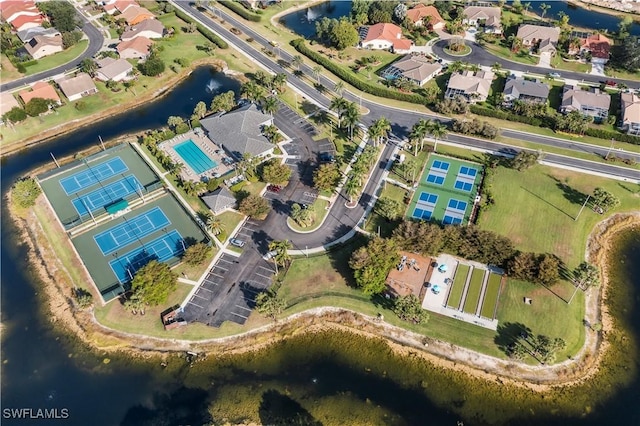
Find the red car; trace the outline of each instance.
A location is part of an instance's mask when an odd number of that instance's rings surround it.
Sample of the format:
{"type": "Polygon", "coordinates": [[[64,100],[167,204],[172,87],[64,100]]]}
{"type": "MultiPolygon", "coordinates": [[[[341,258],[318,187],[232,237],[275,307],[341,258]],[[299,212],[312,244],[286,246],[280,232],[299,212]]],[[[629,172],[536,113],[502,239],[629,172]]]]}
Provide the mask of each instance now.
{"type": "Polygon", "coordinates": [[[269,185],[267,188],[267,190],[271,192],[278,193],[281,191],[282,187],[277,185],[269,185]]]}

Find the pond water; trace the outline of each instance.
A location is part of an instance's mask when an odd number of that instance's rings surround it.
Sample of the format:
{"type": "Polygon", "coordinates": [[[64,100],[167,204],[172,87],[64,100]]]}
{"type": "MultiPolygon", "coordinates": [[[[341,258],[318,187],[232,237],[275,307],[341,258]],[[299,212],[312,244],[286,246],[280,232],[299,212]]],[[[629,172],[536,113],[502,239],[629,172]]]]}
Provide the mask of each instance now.
{"type": "MultiPolygon", "coordinates": [[[[640,380],[629,364],[637,366],[638,353],[625,353],[623,362],[616,362],[612,369],[623,370],[629,383],[621,386],[617,375],[595,388],[555,394],[546,399],[524,392],[516,392],[494,383],[466,379],[455,371],[442,371],[414,357],[398,358],[380,340],[369,340],[342,333],[314,334],[291,339],[259,352],[237,356],[210,357],[191,366],[181,355],[170,356],[164,369],[158,360],[137,360],[88,350],[71,338],[52,329],[40,308],[39,283],[27,269],[25,248],[21,246],[3,203],[1,237],[2,376],[2,408],[68,409],[70,417],[64,424],[81,425],[201,424],[210,421],[209,410],[217,421],[239,422],[245,419],[275,424],[296,419],[297,424],[370,424],[413,425],[418,424],[451,425],[462,419],[467,424],[605,424],[639,424],[640,406],[636,401],[640,391],[640,380]],[[600,391],[613,393],[616,397],[587,408],[600,391]],[[592,411],[591,416],[581,417],[584,411],[592,411]]],[[[1,170],[3,196],[15,178],[50,160],[49,151],[61,157],[95,144],[99,135],[106,139],[121,134],[164,124],[168,115],[189,116],[197,100],[209,102],[212,96],[206,91],[212,79],[222,85],[221,90],[237,89],[237,82],[205,69],[199,69],[167,96],[145,106],[13,156],[3,158],[1,170]]],[[[626,234],[617,247],[615,279],[621,289],[640,288],[640,232],[626,234]]],[[[624,324],[635,336],[640,336],[640,312],[635,305],[635,292],[618,295],[623,304],[615,307],[625,311],[624,324]]],[[[3,418],[2,424],[32,424],[32,421],[13,421],[3,418]]]]}
{"type": "MultiPolygon", "coordinates": [[[[563,12],[570,16],[570,24],[581,27],[596,29],[606,29],[611,32],[617,31],[621,18],[603,13],[574,6],[562,1],[531,1],[530,11],[540,15],[541,13],[540,4],[545,3],[551,7],[546,13],[545,17],[557,17],[559,12],[563,12]]],[[[340,1],[332,0],[314,6],[310,8],[300,10],[284,16],[279,21],[292,31],[306,38],[312,38],[315,34],[315,21],[323,17],[336,18],[349,15],[351,7],[351,1],[340,1]]],[[[634,22],[630,29],[631,35],[640,35],[640,23],[634,22]]]]}

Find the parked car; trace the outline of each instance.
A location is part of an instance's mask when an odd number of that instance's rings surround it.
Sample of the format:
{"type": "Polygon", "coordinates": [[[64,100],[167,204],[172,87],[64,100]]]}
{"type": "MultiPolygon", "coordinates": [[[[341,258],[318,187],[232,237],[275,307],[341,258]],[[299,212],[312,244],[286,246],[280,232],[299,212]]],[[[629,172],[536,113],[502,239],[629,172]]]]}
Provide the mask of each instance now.
{"type": "Polygon", "coordinates": [[[231,245],[241,248],[244,247],[245,243],[244,241],[237,239],[233,238],[229,241],[231,245]]]}
{"type": "Polygon", "coordinates": [[[269,260],[273,258],[273,257],[277,255],[277,251],[273,250],[274,251],[270,251],[263,256],[264,261],[265,260],[269,260]]]}
{"type": "Polygon", "coordinates": [[[561,75],[559,73],[555,72],[550,72],[549,74],[548,72],[548,77],[553,78],[561,78],[561,75]]]}
{"type": "Polygon", "coordinates": [[[281,191],[282,187],[277,185],[268,185],[267,187],[267,191],[274,192],[274,193],[278,193],[281,191]]]}
{"type": "Polygon", "coordinates": [[[319,154],[319,159],[321,163],[331,163],[335,162],[335,158],[330,153],[326,152],[323,152],[319,154]]]}

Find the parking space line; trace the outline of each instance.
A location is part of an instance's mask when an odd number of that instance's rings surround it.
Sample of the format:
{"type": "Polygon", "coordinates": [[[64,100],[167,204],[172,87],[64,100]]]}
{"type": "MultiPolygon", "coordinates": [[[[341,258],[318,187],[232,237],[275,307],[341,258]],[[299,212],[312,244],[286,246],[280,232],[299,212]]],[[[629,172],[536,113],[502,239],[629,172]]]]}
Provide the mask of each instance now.
{"type": "Polygon", "coordinates": [[[238,308],[246,310],[250,312],[252,311],[252,309],[235,304],[237,305],[234,305],[238,308]]]}
{"type": "Polygon", "coordinates": [[[206,288],[207,287],[201,286],[200,285],[198,292],[201,289],[207,291],[211,293],[213,293],[213,291],[206,288]]]}
{"type": "Polygon", "coordinates": [[[198,297],[206,301],[207,301],[210,300],[205,297],[199,295],[196,293],[198,292],[194,293],[194,297],[198,297]]]}
{"type": "MultiPolygon", "coordinates": [[[[220,269],[226,272],[229,270],[226,268],[224,268],[216,264],[213,269],[213,270],[218,269],[220,269]]],[[[211,273],[213,273],[212,271],[211,273]]]]}
{"type": "Polygon", "coordinates": [[[192,300],[191,300],[187,303],[192,304],[199,307],[199,308],[204,309],[204,307],[197,304],[193,302],[193,297],[192,300]]]}
{"type": "Polygon", "coordinates": [[[233,312],[229,312],[233,315],[235,315],[245,319],[248,319],[248,317],[237,313],[232,311],[233,312]]]}
{"type": "Polygon", "coordinates": [[[260,268],[265,270],[272,274],[273,274],[273,270],[269,268],[263,267],[265,266],[258,265],[258,268],[260,268]]]}
{"type": "Polygon", "coordinates": [[[259,272],[255,272],[255,274],[264,278],[266,278],[270,280],[271,279],[271,275],[267,276],[267,275],[260,274],[259,272]]]}
{"type": "Polygon", "coordinates": [[[219,261],[222,261],[232,264],[235,262],[228,260],[227,260],[221,257],[220,259],[219,257],[219,261]]]}

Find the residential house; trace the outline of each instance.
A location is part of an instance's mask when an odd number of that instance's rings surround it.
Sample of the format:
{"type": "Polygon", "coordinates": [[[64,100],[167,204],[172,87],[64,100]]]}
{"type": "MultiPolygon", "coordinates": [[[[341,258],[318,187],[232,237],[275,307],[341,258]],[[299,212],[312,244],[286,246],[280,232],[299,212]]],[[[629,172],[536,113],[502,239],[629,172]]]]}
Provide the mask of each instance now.
{"type": "Polygon", "coordinates": [[[368,49],[383,50],[389,50],[399,54],[405,53],[409,53],[413,44],[412,41],[402,37],[402,29],[397,25],[389,23],[379,23],[374,25],[361,27],[359,32],[361,40],[360,47],[368,49]]]}
{"type": "Polygon", "coordinates": [[[69,101],[74,101],[98,92],[98,90],[89,74],[85,73],[78,73],[77,76],[69,78],[68,77],[62,80],[58,80],[57,82],[63,94],[67,97],[69,101]]]}
{"type": "Polygon", "coordinates": [[[272,153],[275,146],[262,133],[262,127],[273,124],[273,117],[258,110],[255,104],[249,103],[237,109],[223,114],[215,114],[200,120],[200,124],[205,130],[209,138],[233,157],[239,160],[246,154],[256,157],[263,157],[272,153]]]}
{"type": "Polygon", "coordinates": [[[36,98],[40,98],[54,101],[59,105],[63,104],[62,103],[54,87],[48,83],[44,81],[39,81],[32,86],[31,91],[26,90],[19,93],[19,95],[25,105],[32,99],[36,98]]]}
{"type": "Polygon", "coordinates": [[[578,111],[583,115],[593,117],[595,122],[600,122],[608,117],[611,98],[609,94],[601,92],[598,88],[593,88],[589,91],[583,90],[579,87],[570,85],[565,85],[563,89],[562,101],[560,111],[565,114],[574,111],[578,111]]]}
{"type": "Polygon", "coordinates": [[[124,19],[129,26],[134,26],[146,20],[155,18],[155,15],[147,9],[137,5],[134,5],[127,8],[118,18],[124,19]]]}
{"type": "Polygon", "coordinates": [[[136,25],[127,29],[120,37],[121,41],[126,41],[131,40],[139,36],[149,38],[147,39],[161,38],[163,37],[165,29],[163,25],[159,20],[153,19],[147,19],[136,25]]]}
{"type": "Polygon", "coordinates": [[[506,106],[510,106],[516,100],[529,103],[544,104],[547,102],[550,89],[548,85],[538,81],[532,81],[514,77],[507,80],[503,93],[504,103],[506,106]]]}
{"type": "Polygon", "coordinates": [[[480,71],[476,72],[468,71],[461,73],[457,73],[452,75],[449,80],[445,94],[445,99],[454,99],[460,97],[464,98],[468,102],[472,103],[485,101],[488,97],[492,81],[494,77],[494,73],[490,71],[480,71]]]}
{"type": "Polygon", "coordinates": [[[153,43],[150,39],[140,36],[133,39],[119,43],[116,48],[119,54],[122,59],[145,59],[149,56],[150,52],[150,48],[153,43]]]}
{"type": "Polygon", "coordinates": [[[116,59],[107,57],[97,61],[98,69],[96,72],[96,79],[103,81],[107,81],[112,80],[117,82],[129,80],[135,77],[132,76],[133,67],[126,59],[116,59]]]}
{"type": "Polygon", "coordinates": [[[501,17],[501,8],[497,7],[483,6],[467,6],[463,12],[463,24],[483,28],[484,32],[498,34],[502,34],[501,17]]]}
{"type": "Polygon", "coordinates": [[[13,20],[10,24],[15,31],[22,31],[30,28],[34,28],[40,26],[46,21],[44,17],[40,15],[36,16],[26,15],[20,15],[13,20]]]}
{"type": "Polygon", "coordinates": [[[539,53],[548,52],[553,54],[556,52],[556,48],[560,35],[560,29],[555,27],[541,26],[539,25],[525,24],[518,27],[517,38],[522,40],[522,45],[528,47],[532,50],[537,49],[539,53]]]}
{"type": "Polygon", "coordinates": [[[590,34],[585,37],[580,39],[580,45],[579,49],[569,49],[568,54],[573,55],[580,53],[584,54],[587,53],[591,53],[591,63],[605,64],[608,62],[612,43],[610,39],[599,33],[594,34],[590,34]]]}
{"type": "Polygon", "coordinates": [[[30,28],[17,32],[17,36],[23,43],[27,43],[31,41],[35,36],[50,37],[61,36],[61,33],[56,29],[52,27],[50,28],[45,28],[41,26],[30,28]]]}
{"type": "Polygon", "coordinates": [[[4,92],[0,92],[0,118],[5,114],[11,110],[16,107],[20,108],[21,107],[19,103],[11,92],[6,91],[4,92]]]}
{"type": "Polygon", "coordinates": [[[621,93],[621,105],[622,127],[623,131],[633,135],[640,135],[640,94],[636,93],[621,93]]]}
{"type": "Polygon", "coordinates": [[[419,86],[421,86],[438,74],[442,69],[442,65],[436,62],[435,63],[424,56],[414,55],[408,55],[392,64],[383,71],[382,76],[388,80],[394,80],[403,77],[409,79],[419,86]]]}
{"type": "Polygon", "coordinates": [[[210,193],[206,194],[201,197],[203,201],[209,208],[216,215],[222,212],[227,209],[233,208],[236,203],[236,199],[233,193],[232,193],[225,187],[221,187],[210,193]]]}
{"type": "Polygon", "coordinates": [[[36,6],[34,1],[25,1],[21,0],[15,1],[9,0],[11,1],[4,1],[0,2],[0,17],[6,22],[11,23],[20,16],[30,16],[35,17],[39,16],[42,17],[40,10],[36,6]]]}
{"type": "Polygon", "coordinates": [[[116,13],[122,13],[128,8],[132,6],[138,6],[137,2],[133,0],[107,0],[103,2],[104,4],[103,8],[107,13],[112,15],[116,13]]]}
{"type": "Polygon", "coordinates": [[[63,50],[63,45],[62,36],[58,35],[58,36],[49,37],[37,35],[32,38],[29,42],[24,45],[25,50],[36,60],[46,56],[60,52],[63,50]]]}
{"type": "Polygon", "coordinates": [[[423,5],[419,5],[407,11],[406,16],[416,27],[420,27],[427,23],[427,28],[430,30],[443,30],[445,27],[445,22],[435,7],[431,5],[427,6],[423,5]]]}

